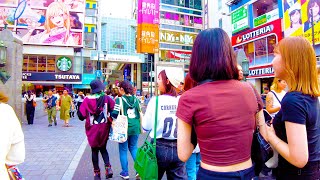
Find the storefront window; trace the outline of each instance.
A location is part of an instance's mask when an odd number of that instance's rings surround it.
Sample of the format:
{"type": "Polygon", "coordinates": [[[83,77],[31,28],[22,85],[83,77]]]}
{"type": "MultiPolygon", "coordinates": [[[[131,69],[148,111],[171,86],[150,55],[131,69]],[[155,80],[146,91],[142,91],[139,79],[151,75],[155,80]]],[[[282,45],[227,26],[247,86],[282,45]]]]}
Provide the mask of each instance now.
{"type": "Polygon", "coordinates": [[[177,6],[189,8],[192,8],[202,10],[201,1],[203,0],[161,0],[161,3],[177,6]]]}
{"type": "Polygon", "coordinates": [[[252,42],[246,43],[246,44],[235,47],[234,48],[235,51],[239,49],[244,49],[244,50],[249,61],[250,66],[256,66],[260,65],[269,64],[271,63],[274,57],[274,47],[277,41],[275,35],[270,35],[272,36],[267,36],[269,37],[259,39],[252,42]]]}
{"type": "Polygon", "coordinates": [[[278,8],[278,6],[277,1],[271,0],[266,0],[262,1],[257,1],[254,3],[253,4],[253,10],[254,18],[255,18],[262,15],[267,13],[273,10],[278,8]]]}
{"type": "Polygon", "coordinates": [[[255,43],[252,42],[248,43],[244,45],[243,46],[244,50],[249,61],[249,63],[250,65],[255,63],[254,60],[254,44],[255,43]]]}
{"type": "Polygon", "coordinates": [[[267,53],[266,38],[264,38],[254,41],[255,53],[255,64],[266,64],[268,62],[267,59],[267,53]]]}
{"type": "Polygon", "coordinates": [[[96,61],[92,61],[88,58],[87,57],[84,61],[83,69],[83,73],[87,73],[92,74],[95,68],[95,64],[94,62],[96,61]]]}
{"type": "Polygon", "coordinates": [[[55,56],[26,56],[28,55],[24,56],[23,65],[23,69],[21,70],[28,72],[55,72],[55,66],[56,68],[55,61],[55,56]]]}

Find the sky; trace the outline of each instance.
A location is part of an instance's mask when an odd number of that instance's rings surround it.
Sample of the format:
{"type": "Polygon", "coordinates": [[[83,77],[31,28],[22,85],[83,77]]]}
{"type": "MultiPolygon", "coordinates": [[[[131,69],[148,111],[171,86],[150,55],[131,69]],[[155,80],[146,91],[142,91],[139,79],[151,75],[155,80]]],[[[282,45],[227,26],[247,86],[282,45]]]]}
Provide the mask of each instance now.
{"type": "Polygon", "coordinates": [[[131,8],[133,0],[100,0],[101,6],[101,12],[103,16],[109,16],[123,18],[131,18],[131,8]]]}

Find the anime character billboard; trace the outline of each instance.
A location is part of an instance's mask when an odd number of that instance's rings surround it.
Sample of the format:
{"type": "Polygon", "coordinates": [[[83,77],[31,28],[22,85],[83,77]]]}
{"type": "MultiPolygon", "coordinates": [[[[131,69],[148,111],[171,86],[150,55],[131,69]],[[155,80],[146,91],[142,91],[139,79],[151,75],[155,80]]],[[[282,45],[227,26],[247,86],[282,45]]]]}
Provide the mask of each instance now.
{"type": "Polygon", "coordinates": [[[48,45],[65,46],[76,46],[81,47],[82,45],[85,3],[85,0],[0,0],[0,27],[7,24],[8,28],[14,30],[22,39],[25,44],[48,45]]]}
{"type": "Polygon", "coordinates": [[[320,44],[320,0],[283,0],[284,14],[284,31],[285,37],[290,36],[298,36],[302,35],[307,38],[311,43],[313,38],[314,38],[315,44],[320,44]],[[314,33],[312,35],[312,25],[314,29],[314,33]]]}

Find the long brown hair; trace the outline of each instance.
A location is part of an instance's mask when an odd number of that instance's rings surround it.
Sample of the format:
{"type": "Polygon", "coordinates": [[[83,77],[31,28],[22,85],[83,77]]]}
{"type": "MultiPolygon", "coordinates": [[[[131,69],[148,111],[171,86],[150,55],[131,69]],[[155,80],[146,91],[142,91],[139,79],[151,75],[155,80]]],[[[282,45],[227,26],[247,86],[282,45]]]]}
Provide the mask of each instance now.
{"type": "Polygon", "coordinates": [[[303,37],[287,37],[280,41],[275,48],[275,52],[281,55],[282,60],[284,63],[284,70],[288,77],[287,77],[286,81],[289,87],[289,91],[297,91],[316,97],[320,96],[320,92],[319,81],[317,71],[316,57],[315,52],[309,41],[303,37]]]}
{"type": "Polygon", "coordinates": [[[170,81],[169,81],[170,83],[169,84],[165,83],[168,78],[165,72],[165,70],[162,70],[159,74],[158,76],[161,77],[163,84],[163,85],[165,88],[165,92],[160,92],[160,94],[166,94],[172,96],[177,96],[177,93],[174,86],[172,85],[170,81]]]}
{"type": "Polygon", "coordinates": [[[186,91],[196,86],[197,84],[198,83],[194,81],[191,77],[189,73],[188,73],[185,78],[184,89],[184,91],[186,91]]]}
{"type": "Polygon", "coordinates": [[[8,96],[6,96],[1,90],[0,93],[0,103],[7,103],[9,99],[8,96]]]}

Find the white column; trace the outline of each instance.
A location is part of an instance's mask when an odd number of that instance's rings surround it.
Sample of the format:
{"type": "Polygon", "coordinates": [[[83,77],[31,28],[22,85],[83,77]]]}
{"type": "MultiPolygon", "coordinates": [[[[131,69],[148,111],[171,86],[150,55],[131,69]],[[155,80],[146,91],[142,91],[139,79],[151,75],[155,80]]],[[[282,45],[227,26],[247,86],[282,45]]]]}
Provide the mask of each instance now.
{"type": "Polygon", "coordinates": [[[138,63],[137,66],[137,89],[141,89],[141,93],[142,92],[142,88],[141,83],[142,85],[141,80],[141,63],[138,63]]]}

